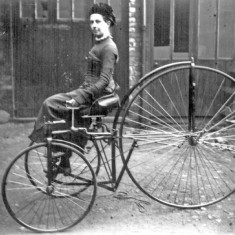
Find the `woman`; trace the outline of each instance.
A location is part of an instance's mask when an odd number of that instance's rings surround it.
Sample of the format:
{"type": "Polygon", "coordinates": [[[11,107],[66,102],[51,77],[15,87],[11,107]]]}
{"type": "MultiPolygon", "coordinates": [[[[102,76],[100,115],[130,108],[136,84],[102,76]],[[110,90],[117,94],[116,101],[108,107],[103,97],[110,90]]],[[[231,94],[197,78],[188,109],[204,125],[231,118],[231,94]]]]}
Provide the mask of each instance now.
{"type": "MultiPolygon", "coordinates": [[[[115,66],[118,61],[118,51],[116,45],[113,41],[111,36],[110,29],[115,23],[115,17],[112,8],[108,5],[104,3],[94,4],[89,11],[90,23],[90,27],[95,39],[95,43],[89,52],[87,58],[87,72],[85,75],[84,83],[77,89],[67,93],[62,93],[51,96],[44,101],[41,107],[32,133],[29,137],[33,142],[42,142],[44,138],[43,130],[44,122],[49,120],[51,121],[65,119],[68,126],[70,125],[71,117],[70,111],[65,106],[66,102],[72,106],[79,106],[84,104],[89,105],[96,99],[106,94],[113,92],[115,88],[115,83],[113,79],[113,74],[115,66]]],[[[74,142],[84,148],[86,141],[77,133],[73,138],[74,142]]],[[[90,123],[89,121],[78,116],[76,116],[77,125],[88,127],[90,123]]],[[[60,167],[69,168],[69,161],[60,162],[60,167]]],[[[59,137],[65,139],[70,138],[66,135],[59,137]]],[[[69,158],[61,158],[65,160],[69,158]]]]}

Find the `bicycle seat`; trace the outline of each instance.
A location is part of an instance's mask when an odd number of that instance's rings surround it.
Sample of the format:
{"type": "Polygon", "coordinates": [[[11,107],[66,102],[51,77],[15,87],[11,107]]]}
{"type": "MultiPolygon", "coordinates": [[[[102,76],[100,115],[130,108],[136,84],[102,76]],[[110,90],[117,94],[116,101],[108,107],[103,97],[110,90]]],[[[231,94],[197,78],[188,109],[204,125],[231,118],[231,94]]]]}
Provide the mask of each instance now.
{"type": "Polygon", "coordinates": [[[92,105],[83,105],[79,107],[79,112],[82,117],[95,116],[107,116],[109,112],[111,112],[113,108],[120,106],[120,100],[119,96],[115,93],[113,93],[101,97],[94,101],[92,105]]]}

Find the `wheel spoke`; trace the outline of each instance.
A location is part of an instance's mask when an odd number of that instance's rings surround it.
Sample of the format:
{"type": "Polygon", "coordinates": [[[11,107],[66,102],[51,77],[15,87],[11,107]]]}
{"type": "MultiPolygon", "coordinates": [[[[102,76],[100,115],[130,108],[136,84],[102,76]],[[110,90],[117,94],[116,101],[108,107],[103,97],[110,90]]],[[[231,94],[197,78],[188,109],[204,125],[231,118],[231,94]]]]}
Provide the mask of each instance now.
{"type": "Polygon", "coordinates": [[[55,169],[58,169],[62,156],[58,157],[53,157],[51,162],[52,166],[50,180],[47,178],[49,177],[47,165],[47,145],[44,143],[34,145],[28,148],[21,153],[12,161],[4,175],[2,191],[4,204],[13,218],[22,225],[34,231],[41,232],[51,232],[62,231],[80,222],[87,214],[90,210],[94,202],[96,194],[96,180],[94,171],[86,158],[78,151],[68,145],[52,142],[53,148],[58,147],[62,148],[71,152],[70,160],[71,162],[71,174],[64,175],[63,172],[58,174],[56,173],[55,169]]]}
{"type": "Polygon", "coordinates": [[[120,129],[120,149],[124,162],[134,141],[136,143],[128,164],[128,174],[139,189],[151,198],[164,204],[181,208],[196,208],[212,204],[221,200],[233,193],[235,186],[235,171],[230,170],[235,166],[234,156],[235,152],[235,124],[226,122],[234,117],[233,101],[235,92],[226,93],[228,89],[235,86],[235,82],[233,78],[218,70],[200,66],[187,64],[180,64],[151,74],[143,80],[137,91],[130,94],[131,99],[126,101],[127,108],[123,114],[120,129]],[[223,111],[229,106],[231,106],[229,114],[223,111]]]}

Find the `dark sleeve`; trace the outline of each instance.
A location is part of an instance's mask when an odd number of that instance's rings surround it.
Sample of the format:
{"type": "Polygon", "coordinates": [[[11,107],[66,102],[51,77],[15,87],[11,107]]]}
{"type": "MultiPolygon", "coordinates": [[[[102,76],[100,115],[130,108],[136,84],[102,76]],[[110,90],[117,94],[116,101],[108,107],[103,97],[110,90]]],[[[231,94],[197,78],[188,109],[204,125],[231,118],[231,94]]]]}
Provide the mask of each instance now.
{"type": "Polygon", "coordinates": [[[103,91],[108,84],[109,84],[111,76],[112,76],[116,61],[116,57],[115,51],[111,46],[107,46],[102,50],[101,57],[101,71],[99,80],[88,88],[89,93],[90,93],[95,97],[99,97],[101,94],[102,96],[103,91]]]}

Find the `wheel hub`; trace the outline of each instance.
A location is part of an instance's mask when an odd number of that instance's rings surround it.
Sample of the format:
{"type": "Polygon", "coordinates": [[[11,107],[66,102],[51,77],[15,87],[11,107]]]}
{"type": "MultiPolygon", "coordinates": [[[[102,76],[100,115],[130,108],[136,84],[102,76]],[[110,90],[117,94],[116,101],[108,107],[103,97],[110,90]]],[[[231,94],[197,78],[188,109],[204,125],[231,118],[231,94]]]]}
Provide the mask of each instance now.
{"type": "Polygon", "coordinates": [[[194,136],[190,136],[189,135],[188,140],[189,145],[194,146],[196,146],[198,142],[198,141],[194,136]]]}
{"type": "Polygon", "coordinates": [[[46,190],[48,194],[52,194],[54,191],[54,186],[52,185],[48,185],[50,186],[47,186],[46,190]]]}

